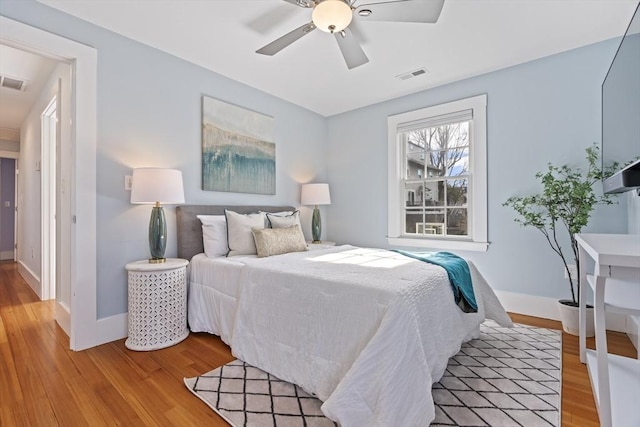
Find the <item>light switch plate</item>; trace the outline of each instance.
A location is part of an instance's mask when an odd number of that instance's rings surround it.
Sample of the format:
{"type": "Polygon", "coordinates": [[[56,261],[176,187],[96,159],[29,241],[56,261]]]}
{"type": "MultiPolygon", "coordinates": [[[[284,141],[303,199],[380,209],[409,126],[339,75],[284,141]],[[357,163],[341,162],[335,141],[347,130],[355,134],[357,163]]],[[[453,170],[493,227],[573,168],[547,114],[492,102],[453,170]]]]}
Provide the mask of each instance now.
{"type": "Polygon", "coordinates": [[[131,175],[128,175],[124,176],[124,189],[127,191],[131,191],[132,187],[132,177],[131,175]]]}

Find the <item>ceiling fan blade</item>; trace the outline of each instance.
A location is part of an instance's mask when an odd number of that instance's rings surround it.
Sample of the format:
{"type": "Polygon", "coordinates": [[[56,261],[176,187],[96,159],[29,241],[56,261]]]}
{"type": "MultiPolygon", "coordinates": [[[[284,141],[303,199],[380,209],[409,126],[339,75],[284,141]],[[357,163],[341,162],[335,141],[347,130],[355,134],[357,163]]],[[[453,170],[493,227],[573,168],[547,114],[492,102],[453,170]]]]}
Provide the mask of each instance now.
{"type": "Polygon", "coordinates": [[[268,44],[256,51],[256,53],[272,56],[291,44],[301,38],[315,29],[315,25],[311,22],[303,25],[268,44]]]}
{"type": "Polygon", "coordinates": [[[434,23],[438,20],[445,0],[398,0],[387,2],[361,5],[356,8],[355,15],[360,19],[367,21],[383,21],[406,22],[429,23],[434,23]]]}
{"type": "Polygon", "coordinates": [[[311,0],[282,0],[284,1],[301,7],[306,8],[310,8],[314,6],[315,2],[311,0]]]}
{"type": "Polygon", "coordinates": [[[349,28],[345,28],[344,30],[335,34],[335,36],[348,68],[352,69],[369,62],[369,60],[357,40],[353,35],[349,28]]]}

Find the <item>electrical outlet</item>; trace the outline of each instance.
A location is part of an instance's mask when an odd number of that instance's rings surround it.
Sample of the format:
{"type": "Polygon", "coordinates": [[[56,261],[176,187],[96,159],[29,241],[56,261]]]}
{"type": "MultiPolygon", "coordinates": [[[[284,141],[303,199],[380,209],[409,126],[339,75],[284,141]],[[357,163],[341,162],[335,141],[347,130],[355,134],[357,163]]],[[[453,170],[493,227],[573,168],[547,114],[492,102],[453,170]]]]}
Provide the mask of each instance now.
{"type": "Polygon", "coordinates": [[[124,189],[127,191],[131,191],[132,187],[132,177],[131,175],[128,175],[124,176],[124,189]]]}
{"type": "MultiPolygon", "coordinates": [[[[577,268],[575,264],[568,264],[569,273],[570,273],[572,278],[575,279],[577,279],[578,275],[577,268]]],[[[567,273],[567,269],[565,269],[564,272],[564,278],[568,279],[569,278],[569,274],[567,273]]]]}

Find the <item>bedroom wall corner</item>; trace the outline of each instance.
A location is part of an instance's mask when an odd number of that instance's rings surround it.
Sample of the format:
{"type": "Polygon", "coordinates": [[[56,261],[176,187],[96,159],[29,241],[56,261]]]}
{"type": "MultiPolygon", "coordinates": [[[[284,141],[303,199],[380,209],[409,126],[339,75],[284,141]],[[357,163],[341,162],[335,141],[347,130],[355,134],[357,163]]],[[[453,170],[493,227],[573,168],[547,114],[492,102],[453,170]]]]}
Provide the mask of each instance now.
{"type": "MultiPolygon", "coordinates": [[[[514,222],[514,211],[501,205],[509,196],[533,194],[539,188],[534,174],[545,169],[548,162],[585,166],[585,149],[600,139],[601,104],[600,99],[601,84],[620,40],[612,39],[518,65],[334,116],[329,118],[329,175],[336,190],[332,192],[333,203],[328,207],[329,239],[361,246],[387,247],[387,116],[487,93],[488,228],[490,245],[487,252],[459,252],[473,261],[494,289],[553,299],[566,298],[569,294],[568,282],[564,279],[562,261],[549,247],[543,236],[537,230],[520,226],[514,222]]],[[[585,232],[624,233],[627,228],[626,202],[615,205],[597,207],[585,232]]],[[[560,245],[569,248],[568,236],[560,245]]]]}

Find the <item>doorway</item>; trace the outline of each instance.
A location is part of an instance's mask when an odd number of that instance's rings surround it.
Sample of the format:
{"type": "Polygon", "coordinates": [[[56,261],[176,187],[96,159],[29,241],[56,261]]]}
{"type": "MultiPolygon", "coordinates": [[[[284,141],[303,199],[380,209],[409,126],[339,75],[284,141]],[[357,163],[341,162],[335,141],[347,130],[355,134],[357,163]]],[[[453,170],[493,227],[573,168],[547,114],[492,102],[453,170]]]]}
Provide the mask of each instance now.
{"type": "MultiPolygon", "coordinates": [[[[69,341],[71,350],[81,350],[109,341],[106,333],[100,333],[96,305],[96,181],[95,168],[97,140],[96,135],[97,51],[93,48],[5,17],[0,15],[0,43],[20,49],[49,57],[67,64],[70,71],[67,75],[70,83],[69,100],[62,109],[69,108],[69,119],[61,119],[69,124],[69,138],[62,137],[59,141],[68,141],[68,145],[60,149],[60,170],[69,175],[65,178],[57,177],[60,181],[60,191],[68,201],[68,211],[57,218],[57,225],[60,230],[57,241],[66,238],[69,244],[57,251],[58,266],[61,256],[65,258],[64,264],[68,266],[69,276],[67,281],[59,280],[59,284],[66,284],[68,289],[69,341]]],[[[33,169],[34,163],[25,163],[27,169],[20,168],[20,182],[22,186],[27,176],[33,169]]]]}
{"type": "Polygon", "coordinates": [[[16,186],[16,160],[13,158],[0,157],[0,261],[5,260],[15,260],[15,245],[16,241],[15,228],[15,204],[16,196],[15,192],[16,186]]]}

